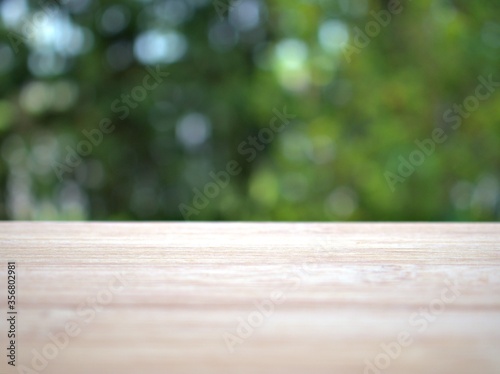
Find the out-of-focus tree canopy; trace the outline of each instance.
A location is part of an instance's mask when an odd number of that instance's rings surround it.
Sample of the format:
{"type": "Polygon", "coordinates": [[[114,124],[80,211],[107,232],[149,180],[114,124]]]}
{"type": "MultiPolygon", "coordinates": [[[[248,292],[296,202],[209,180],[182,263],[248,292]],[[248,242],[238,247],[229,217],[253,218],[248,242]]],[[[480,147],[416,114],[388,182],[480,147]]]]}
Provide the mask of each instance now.
{"type": "Polygon", "coordinates": [[[493,1],[445,0],[398,1],[340,0],[207,0],[117,1],[77,0],[46,1],[4,0],[0,5],[0,219],[178,220],[188,215],[191,220],[496,220],[500,217],[500,87],[494,85],[500,81],[500,5],[493,1]],[[271,122],[283,111],[294,117],[281,132],[272,131],[271,122]],[[226,171],[231,160],[238,164],[233,176],[226,171]],[[211,172],[221,176],[215,189],[211,172]]]}

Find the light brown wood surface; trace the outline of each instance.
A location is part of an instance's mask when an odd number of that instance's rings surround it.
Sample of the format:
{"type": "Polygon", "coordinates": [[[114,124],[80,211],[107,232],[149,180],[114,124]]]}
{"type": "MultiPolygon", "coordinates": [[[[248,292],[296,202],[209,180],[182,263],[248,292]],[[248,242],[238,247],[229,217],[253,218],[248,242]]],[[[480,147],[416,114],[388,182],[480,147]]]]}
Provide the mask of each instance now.
{"type": "Polygon", "coordinates": [[[38,373],[64,374],[193,373],[350,373],[459,374],[463,373],[486,374],[500,373],[500,225],[491,223],[463,224],[424,224],[378,223],[340,224],[310,223],[26,223],[5,222],[0,224],[0,333],[1,351],[6,352],[7,261],[16,261],[18,329],[16,368],[8,367],[5,355],[1,355],[0,373],[18,373],[21,365],[38,373]],[[58,349],[42,370],[35,370],[32,361],[36,353],[52,355],[50,336],[62,336],[68,323],[77,323],[80,331],[58,349]],[[244,334],[238,335],[237,326],[250,319],[254,325],[244,334]],[[391,357],[384,352],[384,345],[393,349],[391,357]],[[266,313],[260,311],[258,305],[267,306],[266,313]],[[401,335],[405,344],[396,343],[401,335]]]}

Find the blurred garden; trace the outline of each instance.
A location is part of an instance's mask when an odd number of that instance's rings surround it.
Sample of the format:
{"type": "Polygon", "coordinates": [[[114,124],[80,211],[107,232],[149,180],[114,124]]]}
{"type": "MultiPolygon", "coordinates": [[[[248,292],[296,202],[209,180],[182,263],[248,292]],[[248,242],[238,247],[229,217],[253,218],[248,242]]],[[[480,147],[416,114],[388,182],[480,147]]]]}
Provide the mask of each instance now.
{"type": "Polygon", "coordinates": [[[500,4],[494,1],[442,0],[265,0],[59,0],[3,0],[0,4],[0,220],[164,220],[399,221],[429,221],[500,220],[500,4]]]}

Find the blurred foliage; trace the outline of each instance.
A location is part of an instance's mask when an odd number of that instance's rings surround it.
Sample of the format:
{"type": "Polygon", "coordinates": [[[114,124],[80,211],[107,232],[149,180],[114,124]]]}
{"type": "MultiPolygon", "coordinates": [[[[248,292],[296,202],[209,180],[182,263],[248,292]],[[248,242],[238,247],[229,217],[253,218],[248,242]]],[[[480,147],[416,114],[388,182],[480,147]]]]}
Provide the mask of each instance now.
{"type": "Polygon", "coordinates": [[[450,131],[442,114],[474,93],[480,75],[500,81],[500,5],[493,1],[443,0],[401,1],[403,11],[393,17],[364,48],[346,58],[346,45],[355,45],[356,28],[364,30],[376,13],[390,6],[389,1],[361,0],[267,0],[206,0],[118,1],[78,0],[44,1],[4,0],[0,6],[0,219],[181,220],[179,204],[193,205],[194,188],[202,190],[211,179],[209,173],[224,170],[229,160],[237,160],[243,170],[191,220],[499,220],[500,214],[500,91],[496,91],[467,117],[457,131],[450,131]],[[399,155],[406,159],[415,148],[415,140],[430,138],[434,128],[444,128],[449,138],[392,192],[383,173],[397,171],[399,155]],[[237,148],[243,141],[269,126],[275,108],[296,115],[292,123],[248,163],[237,148]],[[107,117],[115,127],[60,182],[53,166],[65,162],[68,147],[74,148],[107,117]],[[135,91],[138,96],[149,66],[170,74],[126,115],[112,109],[114,102],[135,91]]]}

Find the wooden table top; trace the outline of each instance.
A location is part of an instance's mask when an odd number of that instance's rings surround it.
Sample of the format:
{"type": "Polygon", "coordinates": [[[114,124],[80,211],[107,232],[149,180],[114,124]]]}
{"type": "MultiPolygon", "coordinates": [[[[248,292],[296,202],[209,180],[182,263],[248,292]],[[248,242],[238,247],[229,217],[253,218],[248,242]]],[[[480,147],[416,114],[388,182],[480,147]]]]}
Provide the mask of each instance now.
{"type": "Polygon", "coordinates": [[[500,223],[459,224],[439,223],[46,223],[0,222],[0,340],[1,344],[0,373],[100,374],[159,373],[324,373],[369,374],[392,373],[500,374],[500,223]],[[8,262],[15,262],[15,368],[8,364],[9,341],[8,286],[8,262]]]}

